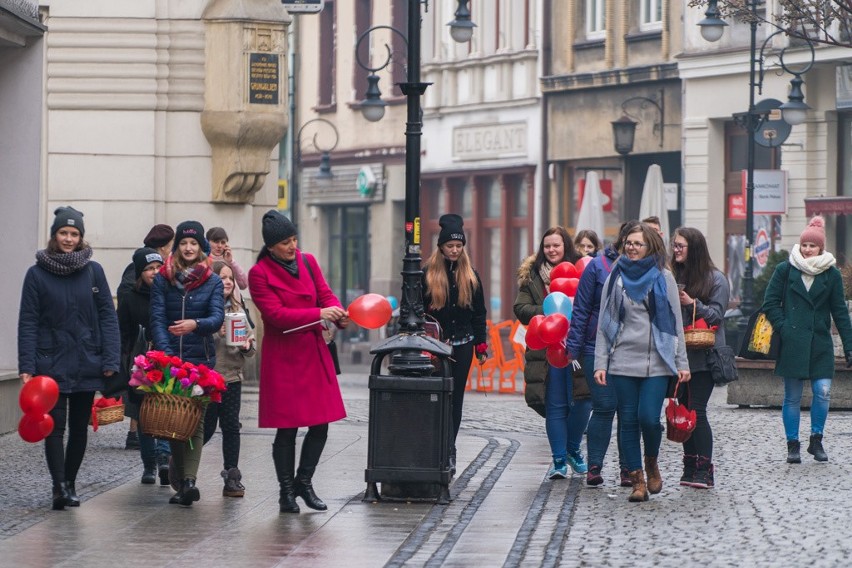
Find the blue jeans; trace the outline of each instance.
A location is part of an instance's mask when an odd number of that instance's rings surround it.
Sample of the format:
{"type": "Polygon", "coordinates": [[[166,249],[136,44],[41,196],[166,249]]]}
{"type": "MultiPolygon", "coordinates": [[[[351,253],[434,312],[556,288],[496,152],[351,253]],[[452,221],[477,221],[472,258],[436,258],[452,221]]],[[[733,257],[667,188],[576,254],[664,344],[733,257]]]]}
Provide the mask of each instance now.
{"type": "Polygon", "coordinates": [[[546,422],[546,431],[554,460],[566,460],[569,452],[576,455],[580,449],[580,444],[588,423],[592,404],[590,399],[573,401],[573,388],[572,369],[570,365],[565,368],[550,367],[545,392],[546,422]]]}
{"type": "Polygon", "coordinates": [[[157,456],[170,456],[171,452],[169,444],[167,440],[158,439],[143,433],[141,427],[138,430],[138,436],[139,440],[141,457],[144,464],[155,463],[157,456]]]}
{"type": "MultiPolygon", "coordinates": [[[[796,378],[784,378],[785,394],[782,409],[782,418],[787,440],[798,440],[801,406],[801,401],[803,390],[803,380],[796,378]]],[[[811,379],[811,384],[813,397],[810,409],[811,423],[811,434],[822,434],[829,410],[830,398],[831,378],[811,379]]]]}
{"type": "Polygon", "coordinates": [[[642,468],[642,454],[640,444],[640,435],[644,440],[645,457],[657,457],[662,439],[662,430],[660,422],[660,415],[668,387],[669,376],[636,377],[608,374],[607,381],[613,383],[618,400],[619,424],[621,432],[621,447],[625,464],[631,472],[642,468]]]}
{"type": "MultiPolygon", "coordinates": [[[[585,355],[582,360],[588,386],[591,393],[592,412],[587,431],[587,444],[588,462],[590,467],[594,465],[602,467],[603,463],[611,438],[613,420],[617,409],[617,399],[615,389],[611,381],[605,386],[599,385],[594,379],[594,355],[585,355]]],[[[619,463],[623,466],[623,458],[621,448],[621,436],[620,429],[617,433],[617,441],[619,452],[619,463]]]]}

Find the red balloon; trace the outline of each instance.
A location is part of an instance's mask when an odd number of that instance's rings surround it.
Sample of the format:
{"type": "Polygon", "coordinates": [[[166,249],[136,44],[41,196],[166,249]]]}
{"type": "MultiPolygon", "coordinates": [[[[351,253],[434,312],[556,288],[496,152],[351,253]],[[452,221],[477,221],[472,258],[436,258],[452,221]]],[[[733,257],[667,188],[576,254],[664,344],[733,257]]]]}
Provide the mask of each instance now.
{"type": "Polygon", "coordinates": [[[561,368],[567,367],[570,363],[570,359],[563,345],[561,344],[548,346],[546,353],[546,358],[549,364],[554,367],[561,368]]]}
{"type": "Polygon", "coordinates": [[[392,315],[392,309],[390,303],[385,296],[374,293],[369,293],[358,297],[348,306],[349,318],[359,326],[370,329],[377,329],[387,324],[392,315]]]}
{"type": "Polygon", "coordinates": [[[541,323],[546,317],[540,314],[533,317],[527,327],[525,342],[528,348],[532,350],[538,350],[546,348],[547,344],[542,339],[539,334],[539,328],[541,323]]]}
{"type": "Polygon", "coordinates": [[[573,293],[569,294],[570,287],[569,282],[570,278],[566,278],[562,278],[552,279],[550,285],[549,290],[552,294],[552,292],[561,292],[568,296],[574,295],[573,293]]]}
{"type": "Polygon", "coordinates": [[[53,431],[54,425],[54,421],[51,415],[47,414],[43,414],[41,418],[34,418],[28,414],[24,414],[19,421],[18,432],[21,438],[25,441],[32,443],[38,442],[44,439],[53,431]]]}
{"type": "Polygon", "coordinates": [[[579,277],[580,273],[575,266],[575,265],[566,261],[555,266],[551,272],[551,281],[558,278],[575,278],[579,277]]]}
{"type": "Polygon", "coordinates": [[[578,260],[575,265],[580,274],[585,270],[588,265],[594,258],[590,256],[585,256],[578,260]]]}
{"type": "Polygon", "coordinates": [[[574,299],[579,283],[579,278],[567,278],[563,289],[559,290],[566,294],[570,298],[574,299]]]}
{"type": "Polygon", "coordinates": [[[59,395],[59,389],[56,381],[49,377],[41,374],[30,379],[22,388],[19,394],[19,403],[20,407],[24,413],[37,420],[47,413],[56,405],[59,395]]]}
{"type": "Polygon", "coordinates": [[[540,323],[538,331],[540,338],[549,346],[562,342],[566,338],[569,327],[568,321],[565,315],[561,313],[556,313],[548,316],[540,323]]]}

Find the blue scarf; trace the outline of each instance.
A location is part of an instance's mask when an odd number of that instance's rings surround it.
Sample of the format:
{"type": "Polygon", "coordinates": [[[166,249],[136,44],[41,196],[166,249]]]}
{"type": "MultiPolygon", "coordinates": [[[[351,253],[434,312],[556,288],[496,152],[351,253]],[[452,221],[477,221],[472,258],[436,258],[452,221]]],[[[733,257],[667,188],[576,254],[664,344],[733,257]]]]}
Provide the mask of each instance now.
{"type": "Polygon", "coordinates": [[[658,267],[655,258],[649,257],[633,261],[622,255],[615,264],[602,299],[604,303],[599,324],[606,338],[610,348],[615,344],[624,316],[623,295],[611,293],[620,276],[625,294],[636,303],[645,302],[650,314],[652,331],[656,350],[669,367],[673,374],[677,373],[675,362],[677,343],[676,319],[668,301],[666,280],[664,274],[658,267]]]}

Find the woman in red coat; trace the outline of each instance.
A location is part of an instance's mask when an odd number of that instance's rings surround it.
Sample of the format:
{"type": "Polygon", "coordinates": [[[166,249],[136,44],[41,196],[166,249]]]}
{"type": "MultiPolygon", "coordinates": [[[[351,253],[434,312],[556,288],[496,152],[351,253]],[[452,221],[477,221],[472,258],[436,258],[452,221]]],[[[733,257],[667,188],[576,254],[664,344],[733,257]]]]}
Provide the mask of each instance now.
{"type": "Polygon", "coordinates": [[[252,298],[265,322],[261,353],[259,408],[259,428],[277,428],[273,449],[273,458],[280,487],[280,512],[297,513],[301,510],[294,498],[302,497],[308,507],[317,510],[327,510],[326,506],[313,490],[311,481],[326,442],[329,423],[346,417],[332,358],[323,338],[321,319],[346,328],[349,316],[328,286],[315,258],[297,250],[296,226],[278,211],[270,210],[262,218],[262,233],[265,245],[249,273],[249,286],[252,298]],[[299,427],[309,427],[302,446],[299,466],[294,476],[296,435],[299,427]]]}

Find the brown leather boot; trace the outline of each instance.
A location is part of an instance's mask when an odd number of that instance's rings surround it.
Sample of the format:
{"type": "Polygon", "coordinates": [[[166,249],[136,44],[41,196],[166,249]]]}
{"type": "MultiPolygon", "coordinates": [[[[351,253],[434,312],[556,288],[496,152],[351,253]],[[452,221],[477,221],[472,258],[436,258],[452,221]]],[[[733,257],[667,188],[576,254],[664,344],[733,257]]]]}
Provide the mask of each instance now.
{"type": "Polygon", "coordinates": [[[644,460],[646,473],[647,473],[647,489],[652,494],[657,494],[661,492],[663,483],[662,482],[661,476],[658,465],[658,457],[653,457],[645,456],[644,460]]]}
{"type": "Polygon", "coordinates": [[[646,485],[644,473],[645,472],[641,469],[629,472],[633,484],[632,488],[633,490],[628,499],[631,502],[641,502],[648,501],[649,495],[646,485]]]}

